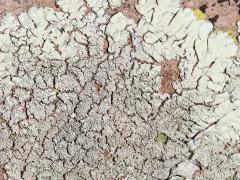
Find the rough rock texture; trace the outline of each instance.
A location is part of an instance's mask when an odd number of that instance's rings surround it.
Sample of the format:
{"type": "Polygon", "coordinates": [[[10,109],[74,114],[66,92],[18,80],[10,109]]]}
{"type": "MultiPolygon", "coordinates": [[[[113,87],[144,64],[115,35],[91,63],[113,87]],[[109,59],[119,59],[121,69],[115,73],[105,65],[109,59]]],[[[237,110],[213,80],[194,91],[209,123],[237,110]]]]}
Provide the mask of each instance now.
{"type": "Polygon", "coordinates": [[[167,179],[171,180],[194,179],[240,179],[240,147],[239,143],[240,127],[240,95],[240,63],[238,47],[226,33],[213,31],[213,25],[209,22],[196,20],[191,9],[182,9],[179,0],[146,0],[130,1],[130,8],[135,8],[134,14],[140,14],[137,20],[124,11],[122,5],[123,1],[113,0],[57,0],[57,4],[61,10],[60,12],[48,7],[32,7],[26,12],[21,13],[15,18],[9,14],[1,19],[0,30],[0,164],[4,178],[9,180],[34,179],[64,179],[68,180],[91,179],[137,179],[167,179]],[[114,14],[109,13],[109,8],[118,8],[114,14]]]}
{"type": "Polygon", "coordinates": [[[163,93],[167,93],[172,94],[176,92],[172,85],[175,82],[180,80],[180,71],[178,67],[179,63],[177,60],[167,60],[169,61],[164,61],[161,65],[161,77],[160,92],[163,93]]]}

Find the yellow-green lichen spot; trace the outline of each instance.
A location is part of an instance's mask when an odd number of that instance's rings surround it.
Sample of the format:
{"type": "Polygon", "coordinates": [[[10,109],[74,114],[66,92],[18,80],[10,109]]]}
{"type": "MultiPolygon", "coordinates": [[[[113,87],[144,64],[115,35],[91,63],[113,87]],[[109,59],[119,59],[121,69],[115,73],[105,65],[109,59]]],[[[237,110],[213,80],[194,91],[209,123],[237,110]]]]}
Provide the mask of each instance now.
{"type": "Polygon", "coordinates": [[[155,141],[161,144],[166,144],[168,140],[168,138],[166,134],[164,133],[161,133],[157,134],[157,135],[155,139],[155,141]]]}
{"type": "Polygon", "coordinates": [[[197,8],[198,9],[194,9],[193,11],[195,16],[197,20],[203,20],[207,18],[207,15],[201,11],[201,10],[197,8]]]}

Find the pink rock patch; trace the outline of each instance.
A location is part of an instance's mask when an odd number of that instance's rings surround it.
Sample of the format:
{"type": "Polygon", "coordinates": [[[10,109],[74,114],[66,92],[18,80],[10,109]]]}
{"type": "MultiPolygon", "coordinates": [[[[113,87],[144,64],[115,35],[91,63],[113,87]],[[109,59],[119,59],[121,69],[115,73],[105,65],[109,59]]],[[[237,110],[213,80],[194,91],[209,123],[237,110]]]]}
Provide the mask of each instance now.
{"type": "Polygon", "coordinates": [[[176,92],[172,85],[172,83],[177,81],[180,80],[180,71],[178,67],[179,61],[175,60],[167,60],[169,61],[164,61],[161,65],[161,74],[162,76],[161,81],[160,92],[163,93],[167,93],[172,94],[176,92]]]}

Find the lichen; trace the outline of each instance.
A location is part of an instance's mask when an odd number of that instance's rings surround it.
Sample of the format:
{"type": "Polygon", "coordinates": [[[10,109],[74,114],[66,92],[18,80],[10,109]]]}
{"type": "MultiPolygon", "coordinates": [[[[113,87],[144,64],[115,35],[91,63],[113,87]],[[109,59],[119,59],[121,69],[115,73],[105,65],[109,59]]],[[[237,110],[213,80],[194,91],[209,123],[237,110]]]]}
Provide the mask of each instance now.
{"type": "Polygon", "coordinates": [[[77,0],[56,0],[57,5],[61,11],[48,7],[32,7],[15,16],[7,13],[0,21],[0,149],[0,164],[4,178],[9,180],[20,179],[158,179],[239,179],[240,159],[239,152],[240,128],[239,123],[240,71],[239,66],[238,47],[225,31],[214,32],[213,22],[203,20],[197,20],[192,9],[180,7],[178,0],[141,0],[137,1],[77,0]],[[113,8],[114,13],[109,13],[109,8],[113,8]]]}
{"type": "Polygon", "coordinates": [[[192,1],[186,0],[181,0],[181,3],[182,7],[187,8],[191,8],[198,11],[197,12],[198,16],[199,16],[205,19],[205,18],[212,23],[213,23],[215,29],[217,29],[221,30],[225,32],[231,31],[233,36],[237,36],[238,35],[237,28],[237,23],[240,19],[239,12],[240,14],[239,1],[233,0],[204,0],[206,1],[198,0],[190,0],[192,1]]]}
{"type": "Polygon", "coordinates": [[[167,135],[163,133],[160,133],[156,136],[155,141],[161,144],[166,144],[168,140],[168,139],[167,135]]]}
{"type": "Polygon", "coordinates": [[[195,17],[199,20],[203,20],[207,18],[207,15],[201,11],[201,10],[197,8],[198,9],[194,9],[194,13],[195,17]]]}

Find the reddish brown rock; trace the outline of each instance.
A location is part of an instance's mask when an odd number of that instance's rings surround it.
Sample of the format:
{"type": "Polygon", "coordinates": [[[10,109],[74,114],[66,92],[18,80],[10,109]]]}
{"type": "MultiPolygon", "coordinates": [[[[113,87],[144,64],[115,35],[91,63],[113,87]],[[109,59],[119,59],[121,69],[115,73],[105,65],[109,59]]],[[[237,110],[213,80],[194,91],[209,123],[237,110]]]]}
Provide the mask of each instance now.
{"type": "Polygon", "coordinates": [[[0,180],[5,180],[4,175],[3,169],[0,169],[0,180]]]}
{"type": "Polygon", "coordinates": [[[103,47],[103,52],[106,53],[108,52],[109,45],[109,41],[108,41],[107,37],[105,37],[103,47]]]}
{"type": "Polygon", "coordinates": [[[163,62],[161,65],[161,79],[160,92],[163,93],[167,93],[172,94],[176,92],[172,85],[172,83],[178,81],[180,78],[180,71],[178,67],[179,61],[175,60],[170,60],[163,62]]]}

